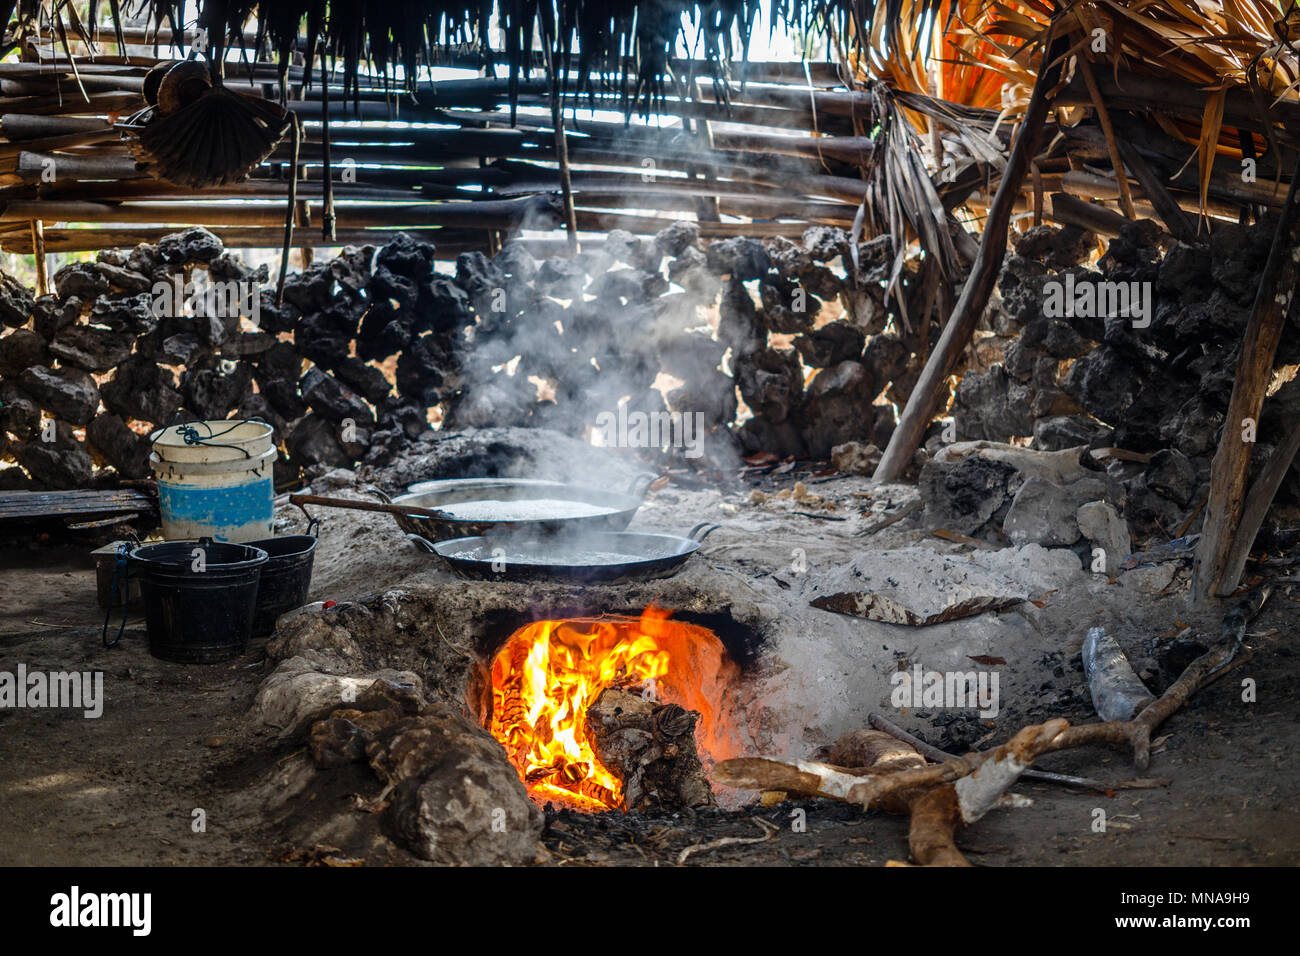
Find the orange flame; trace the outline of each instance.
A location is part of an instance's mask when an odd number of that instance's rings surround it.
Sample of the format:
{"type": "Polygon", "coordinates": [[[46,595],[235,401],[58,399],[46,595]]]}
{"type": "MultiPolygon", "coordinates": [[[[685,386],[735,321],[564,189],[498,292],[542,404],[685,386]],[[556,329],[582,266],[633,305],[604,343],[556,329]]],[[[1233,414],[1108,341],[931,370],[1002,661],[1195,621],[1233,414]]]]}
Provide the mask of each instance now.
{"type": "Polygon", "coordinates": [[[616,809],[622,805],[622,782],[603,765],[586,734],[586,711],[607,687],[643,687],[656,698],[701,712],[700,730],[704,732],[719,717],[721,692],[737,670],[717,637],[705,628],[669,619],[670,612],[650,606],[639,619],[619,617],[537,621],[515,632],[496,656],[491,670],[492,708],[489,730],[502,745],[534,798],[555,801],[590,810],[616,809]]]}

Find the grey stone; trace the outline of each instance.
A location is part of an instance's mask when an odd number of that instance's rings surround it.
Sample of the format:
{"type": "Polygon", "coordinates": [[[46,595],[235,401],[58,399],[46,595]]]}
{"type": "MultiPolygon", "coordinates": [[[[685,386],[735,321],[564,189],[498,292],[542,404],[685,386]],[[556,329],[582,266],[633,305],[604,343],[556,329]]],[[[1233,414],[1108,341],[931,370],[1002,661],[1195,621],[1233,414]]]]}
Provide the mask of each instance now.
{"type": "Polygon", "coordinates": [[[867,441],[882,445],[887,443],[887,436],[881,426],[883,412],[889,414],[888,427],[892,431],[892,410],[887,406],[872,406],[880,387],[868,368],[859,361],[845,361],[819,371],[806,389],[804,405],[799,414],[809,455],[818,459],[828,459],[834,446],[853,440],[867,441]]]}
{"type": "Polygon", "coordinates": [[[825,262],[841,255],[847,256],[849,245],[849,234],[844,230],[836,227],[814,226],[804,231],[802,238],[803,246],[813,260],[817,262],[825,262]]]}
{"type": "Polygon", "coordinates": [[[705,248],[706,261],[710,269],[720,276],[725,275],[745,281],[760,278],[766,274],[771,264],[767,253],[761,242],[753,239],[737,237],[715,241],[705,248]]]}
{"type": "Polygon", "coordinates": [[[686,249],[697,244],[699,239],[699,227],[697,223],[686,221],[677,221],[654,235],[653,242],[666,256],[677,257],[681,256],[686,249]]]}
{"type": "Polygon", "coordinates": [[[349,420],[356,426],[367,426],[374,423],[373,413],[359,395],[333,377],[318,368],[312,368],[305,373],[299,383],[302,397],[313,411],[334,422],[349,420]]]}
{"type": "Polygon", "coordinates": [[[843,474],[869,476],[873,474],[880,461],[882,454],[881,450],[874,444],[864,444],[860,442],[849,442],[837,446],[832,450],[831,461],[835,468],[843,474]]]}
{"type": "Polygon", "coordinates": [[[11,381],[0,381],[0,433],[11,433],[21,440],[25,440],[35,437],[41,425],[41,410],[38,402],[19,388],[11,381]]]}
{"type": "Polygon", "coordinates": [[[136,433],[118,416],[108,413],[98,415],[88,426],[86,432],[87,444],[95,454],[125,478],[137,479],[149,477],[150,473],[149,460],[151,445],[147,436],[136,433]]]}
{"type": "Polygon", "coordinates": [[[52,294],[36,298],[32,312],[33,325],[36,331],[48,341],[53,339],[63,328],[75,324],[83,311],[84,303],[80,298],[74,297],[62,300],[52,294]]]}
{"type": "Polygon", "coordinates": [[[92,302],[100,296],[111,292],[111,286],[107,277],[101,273],[94,263],[86,262],[77,262],[65,266],[52,277],[59,296],[64,299],[74,296],[88,302],[92,302]]]}
{"type": "Polygon", "coordinates": [[[8,448],[13,459],[27,471],[39,486],[52,489],[68,489],[85,488],[93,478],[93,464],[84,446],[76,437],[70,424],[64,421],[56,421],[52,441],[45,441],[45,434],[26,442],[15,442],[8,448]]]}
{"type": "Polygon", "coordinates": [[[324,464],[340,467],[350,466],[355,462],[341,444],[337,425],[316,414],[310,414],[300,419],[287,438],[286,443],[293,460],[302,464],[324,464]]]}
{"type": "Polygon", "coordinates": [[[41,367],[32,367],[23,371],[18,378],[19,384],[47,410],[72,425],[86,425],[92,420],[99,404],[100,395],[94,381],[89,374],[82,370],[73,368],[49,369],[41,367]]]}
{"type": "Polygon", "coordinates": [[[173,375],[145,357],[137,356],[119,366],[111,379],[102,386],[102,394],[105,406],[108,410],[122,417],[146,421],[157,427],[169,424],[182,404],[182,396],[175,387],[173,375]]]}
{"type": "Polygon", "coordinates": [[[1112,496],[1111,484],[1101,479],[1084,478],[1065,485],[1059,485],[1040,477],[1030,477],[1025,480],[1015,495],[1003,523],[1003,532],[1017,545],[1036,543],[1048,547],[1073,545],[1082,536],[1076,516],[1080,505],[1092,501],[1104,501],[1112,496]]]}
{"type": "Polygon", "coordinates": [[[438,863],[465,865],[526,864],[537,858],[543,819],[541,811],[530,799],[500,744],[485,730],[473,724],[442,703],[427,705],[418,717],[407,717],[379,734],[365,749],[373,769],[392,789],[391,805],[384,820],[397,842],[421,858],[438,863]]]}
{"type": "Polygon", "coordinates": [[[1047,451],[1057,451],[1082,445],[1097,447],[1108,438],[1111,433],[1110,429],[1086,416],[1072,415],[1068,416],[1048,416],[1035,421],[1032,447],[1047,451]]]}
{"type": "Polygon", "coordinates": [[[1094,547],[1103,549],[1105,556],[1105,571],[1112,572],[1119,569],[1123,561],[1132,551],[1132,543],[1128,525],[1110,503],[1099,500],[1085,503],[1076,510],[1076,522],[1080,532],[1094,547]]]}
{"type": "Polygon", "coordinates": [[[205,228],[196,226],[177,233],[168,234],[160,239],[156,245],[156,255],[164,262],[175,264],[186,264],[192,262],[208,262],[220,256],[223,250],[223,244],[217,236],[205,228]]]}
{"type": "Polygon", "coordinates": [[[60,331],[49,346],[49,352],[63,363],[94,372],[106,372],[118,366],[132,354],[136,336],[129,332],[117,332],[91,325],[72,325],[60,331]]]}
{"type": "Polygon", "coordinates": [[[1188,506],[1195,495],[1199,483],[1195,466],[1178,449],[1163,449],[1153,455],[1147,477],[1147,484],[1154,491],[1170,499],[1182,507],[1188,506]]]}
{"type": "Polygon", "coordinates": [[[929,528],[944,528],[961,534],[972,534],[981,529],[1011,498],[1019,484],[1019,473],[1012,465],[972,454],[955,462],[928,461],[921,470],[918,483],[925,510],[925,521],[929,528]]]}
{"type": "Polygon", "coordinates": [[[31,293],[24,284],[14,279],[4,272],[0,272],[0,324],[13,328],[17,328],[25,325],[32,313],[35,301],[31,293]]]}
{"type": "Polygon", "coordinates": [[[284,741],[297,740],[304,736],[315,721],[328,717],[334,710],[346,708],[356,701],[377,681],[385,680],[422,690],[422,683],[417,674],[386,669],[363,674],[347,673],[352,667],[333,655],[313,650],[282,661],[260,685],[245,720],[251,730],[270,734],[284,741]]]}
{"type": "Polygon", "coordinates": [[[845,322],[831,322],[795,339],[794,344],[805,365],[814,368],[824,368],[846,361],[859,359],[862,355],[866,337],[857,329],[845,322]]]}
{"type": "Polygon", "coordinates": [[[20,328],[12,331],[0,338],[0,374],[12,378],[17,376],[25,369],[32,366],[49,364],[46,342],[36,331],[20,328]]]}

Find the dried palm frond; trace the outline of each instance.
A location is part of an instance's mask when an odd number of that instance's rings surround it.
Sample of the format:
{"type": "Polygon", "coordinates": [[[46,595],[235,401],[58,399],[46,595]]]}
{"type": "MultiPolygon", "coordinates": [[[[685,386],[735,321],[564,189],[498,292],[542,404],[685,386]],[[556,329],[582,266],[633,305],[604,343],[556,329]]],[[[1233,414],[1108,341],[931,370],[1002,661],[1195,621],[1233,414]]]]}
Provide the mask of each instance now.
{"type": "MultiPolygon", "coordinates": [[[[291,127],[286,109],[264,98],[245,95],[214,84],[207,66],[195,60],[187,60],[168,66],[159,79],[145,84],[145,98],[154,102],[119,126],[130,134],[129,145],[134,156],[156,176],[176,184],[198,189],[241,181],[273,151],[291,127]]],[[[150,71],[155,78],[160,70],[150,71]]]]}
{"type": "MultiPolygon", "coordinates": [[[[870,8],[869,29],[855,27],[848,57],[862,78],[875,77],[910,95],[926,95],[964,106],[999,110],[1003,119],[1014,119],[1022,112],[1040,66],[1039,51],[1052,18],[1069,39],[1071,56],[1086,58],[1096,76],[1136,75],[1184,82],[1208,93],[1204,118],[1197,124],[1164,115],[1161,102],[1153,97],[1149,119],[1193,147],[1199,175],[1201,209],[1205,213],[1210,174],[1216,156],[1242,157],[1241,141],[1255,145],[1255,134],[1223,125],[1225,95],[1233,87],[1248,90],[1257,103],[1265,142],[1276,152],[1275,121],[1266,118],[1269,105],[1300,99],[1300,4],[1295,0],[1145,0],[1140,4],[1121,0],[923,0],[859,0],[870,8]]],[[[1112,133],[1106,134],[1113,156],[1118,154],[1112,133]]],[[[1103,108],[1094,95],[1092,106],[1099,114],[1103,108]]]]}

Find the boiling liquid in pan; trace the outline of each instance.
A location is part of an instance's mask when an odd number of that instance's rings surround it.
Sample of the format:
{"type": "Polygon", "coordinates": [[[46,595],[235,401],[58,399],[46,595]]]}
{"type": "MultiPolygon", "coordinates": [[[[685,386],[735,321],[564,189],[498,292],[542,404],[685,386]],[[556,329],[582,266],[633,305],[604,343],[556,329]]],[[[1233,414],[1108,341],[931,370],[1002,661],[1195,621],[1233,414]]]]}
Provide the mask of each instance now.
{"type": "Polygon", "coordinates": [[[458,520],[469,521],[528,521],[551,520],[601,516],[617,513],[619,508],[566,499],[539,498],[502,500],[485,498],[437,505],[438,510],[448,513],[458,520]]]}
{"type": "Polygon", "coordinates": [[[539,544],[535,550],[525,551],[506,550],[504,554],[485,552],[481,547],[450,553],[452,559],[475,561],[495,560],[518,565],[541,565],[561,567],[587,567],[628,564],[649,560],[655,556],[640,554],[631,554],[609,551],[578,548],[554,547],[548,550],[547,546],[539,544]]]}

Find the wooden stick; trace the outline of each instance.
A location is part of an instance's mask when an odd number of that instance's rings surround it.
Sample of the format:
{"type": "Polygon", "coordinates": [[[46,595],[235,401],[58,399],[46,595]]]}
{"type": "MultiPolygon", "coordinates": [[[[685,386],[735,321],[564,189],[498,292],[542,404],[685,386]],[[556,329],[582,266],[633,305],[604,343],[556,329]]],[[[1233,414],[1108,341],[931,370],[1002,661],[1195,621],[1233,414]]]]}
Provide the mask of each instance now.
{"type": "Polygon", "coordinates": [[[1044,47],[1039,74],[986,221],[977,256],[959,298],[937,344],[928,359],[873,477],[878,482],[897,481],[910,463],[926,428],[939,409],[948,379],[956,367],[982,313],[998,277],[1007,241],[1007,233],[1014,200],[1020,196],[1022,184],[1030,163],[1036,156],[1051,105],[1049,93],[1059,82],[1064,44],[1053,24],[1044,47]]]}
{"type": "Polygon", "coordinates": [[[289,496],[290,503],[300,506],[309,504],[355,510],[372,511],[401,516],[407,516],[445,520],[454,520],[452,515],[444,511],[414,506],[374,502],[356,499],[347,499],[296,493],[289,496]]]}
{"type": "Polygon", "coordinates": [[[39,219],[32,219],[30,223],[31,237],[37,277],[37,291],[39,296],[49,295],[50,287],[43,227],[43,222],[39,219]]]}
{"type": "Polygon", "coordinates": [[[1195,242],[1195,228],[1164,184],[1135,148],[1125,141],[1121,141],[1118,146],[1127,167],[1133,172],[1146,196],[1162,219],[1171,235],[1184,243],[1195,242]]]}
{"type": "Polygon", "coordinates": [[[292,240],[294,220],[296,213],[298,171],[298,153],[301,136],[301,128],[296,116],[291,113],[292,121],[292,147],[293,151],[290,188],[284,222],[284,232],[280,266],[274,302],[278,309],[283,303],[284,288],[287,276],[289,251],[292,240]]]}
{"type": "Polygon", "coordinates": [[[555,68],[555,56],[549,28],[544,17],[538,17],[542,24],[542,40],[547,59],[548,72],[550,77],[551,118],[554,131],[555,154],[557,159],[567,240],[570,254],[577,253],[577,220],[575,212],[562,98],[561,75],[555,68]]]}
{"type": "Polygon", "coordinates": [[[1119,187],[1121,202],[1125,215],[1131,220],[1137,219],[1123,161],[1109,114],[1086,55],[1080,54],[1075,58],[1088,89],[1099,121],[1106,139],[1112,166],[1119,187]]]}
{"type": "Polygon", "coordinates": [[[1233,537],[1233,544],[1225,567],[1224,580],[1234,582],[1240,580],[1256,536],[1283,480],[1300,450],[1300,421],[1291,420],[1288,435],[1273,451],[1246,496],[1246,503],[1233,537]]]}
{"type": "Polygon", "coordinates": [[[1245,562],[1235,563],[1233,535],[1241,520],[1253,444],[1243,439],[1248,419],[1257,423],[1272,372],[1274,359],[1300,277],[1300,181],[1300,166],[1298,162],[1274,237],[1242,344],[1234,384],[1218,450],[1212,464],[1210,489],[1202,531],[1193,567],[1192,596],[1197,603],[1229,594],[1235,589],[1245,562]]]}

